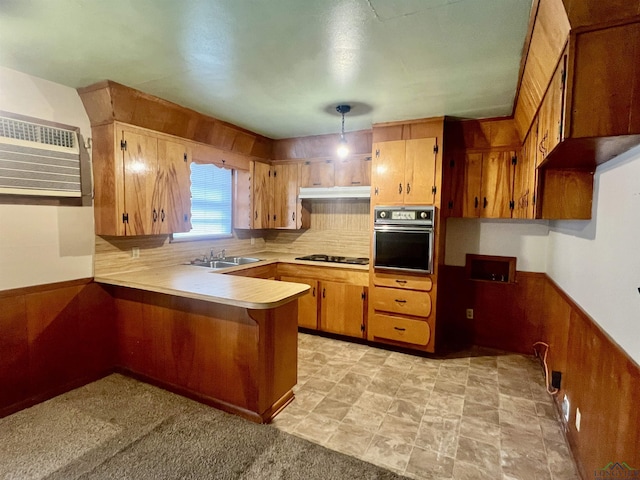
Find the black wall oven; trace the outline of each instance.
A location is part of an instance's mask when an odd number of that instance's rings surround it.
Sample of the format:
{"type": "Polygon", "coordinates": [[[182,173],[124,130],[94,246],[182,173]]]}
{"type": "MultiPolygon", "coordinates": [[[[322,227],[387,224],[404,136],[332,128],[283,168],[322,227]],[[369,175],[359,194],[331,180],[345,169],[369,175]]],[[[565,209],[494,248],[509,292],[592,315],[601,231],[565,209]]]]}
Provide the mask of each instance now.
{"type": "Polygon", "coordinates": [[[373,262],[375,269],[408,271],[418,273],[433,273],[434,228],[435,206],[397,206],[389,207],[379,206],[374,208],[373,262]]]}

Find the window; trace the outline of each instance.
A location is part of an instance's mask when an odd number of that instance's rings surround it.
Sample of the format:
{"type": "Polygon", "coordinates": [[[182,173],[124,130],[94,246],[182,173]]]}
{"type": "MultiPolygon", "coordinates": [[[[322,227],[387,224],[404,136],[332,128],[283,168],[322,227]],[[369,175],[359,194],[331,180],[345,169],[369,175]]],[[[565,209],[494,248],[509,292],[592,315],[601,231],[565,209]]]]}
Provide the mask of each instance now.
{"type": "Polygon", "coordinates": [[[185,239],[207,235],[231,235],[232,231],[232,170],[220,168],[212,164],[201,164],[191,163],[191,216],[192,230],[187,233],[177,233],[173,235],[174,239],[185,239]]]}

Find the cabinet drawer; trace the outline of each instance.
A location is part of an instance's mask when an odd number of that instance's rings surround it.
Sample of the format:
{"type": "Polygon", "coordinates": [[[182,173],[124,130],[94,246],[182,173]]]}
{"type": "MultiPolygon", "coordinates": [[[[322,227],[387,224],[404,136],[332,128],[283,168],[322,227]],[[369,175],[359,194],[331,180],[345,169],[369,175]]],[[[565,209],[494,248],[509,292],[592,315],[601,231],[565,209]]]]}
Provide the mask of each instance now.
{"type": "Polygon", "coordinates": [[[374,287],[370,300],[372,303],[374,310],[390,312],[400,314],[427,317],[431,314],[431,299],[429,293],[423,292],[392,288],[374,287]]]}
{"type": "Polygon", "coordinates": [[[427,345],[431,334],[429,324],[425,321],[408,319],[386,315],[375,314],[369,321],[369,334],[370,340],[374,340],[378,338],[420,345],[427,345]]]}
{"type": "Polygon", "coordinates": [[[374,285],[378,286],[396,288],[400,288],[412,290],[431,291],[433,284],[431,277],[421,276],[401,275],[385,273],[375,272],[373,278],[374,285]]]}

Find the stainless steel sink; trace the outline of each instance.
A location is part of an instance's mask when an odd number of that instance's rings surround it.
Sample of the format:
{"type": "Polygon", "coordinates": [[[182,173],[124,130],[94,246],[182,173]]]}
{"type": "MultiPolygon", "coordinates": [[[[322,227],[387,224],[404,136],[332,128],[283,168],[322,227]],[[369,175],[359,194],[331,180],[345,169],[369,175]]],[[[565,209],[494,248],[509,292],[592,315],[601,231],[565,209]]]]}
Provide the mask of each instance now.
{"type": "Polygon", "coordinates": [[[252,263],[260,261],[261,259],[253,257],[232,257],[228,258],[218,260],[208,261],[200,259],[191,261],[190,264],[195,266],[199,266],[214,269],[219,269],[233,267],[252,263]]]}
{"type": "MultiPolygon", "coordinates": [[[[234,257],[230,260],[239,265],[242,265],[256,262],[261,261],[261,259],[253,257],[234,257]]],[[[229,259],[226,260],[229,261],[229,259]]]]}

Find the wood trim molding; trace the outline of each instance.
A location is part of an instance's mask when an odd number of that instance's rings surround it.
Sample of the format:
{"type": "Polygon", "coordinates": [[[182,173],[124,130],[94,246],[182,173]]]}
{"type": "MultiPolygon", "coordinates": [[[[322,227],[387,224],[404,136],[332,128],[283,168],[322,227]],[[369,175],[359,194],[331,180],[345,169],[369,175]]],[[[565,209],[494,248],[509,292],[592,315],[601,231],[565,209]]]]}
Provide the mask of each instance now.
{"type": "Polygon", "coordinates": [[[92,127],[109,124],[116,121],[149,129],[155,131],[214,146],[224,150],[268,159],[272,157],[273,140],[269,138],[243,128],[135,89],[109,80],[105,80],[86,87],[77,89],[89,117],[92,127]]]}

